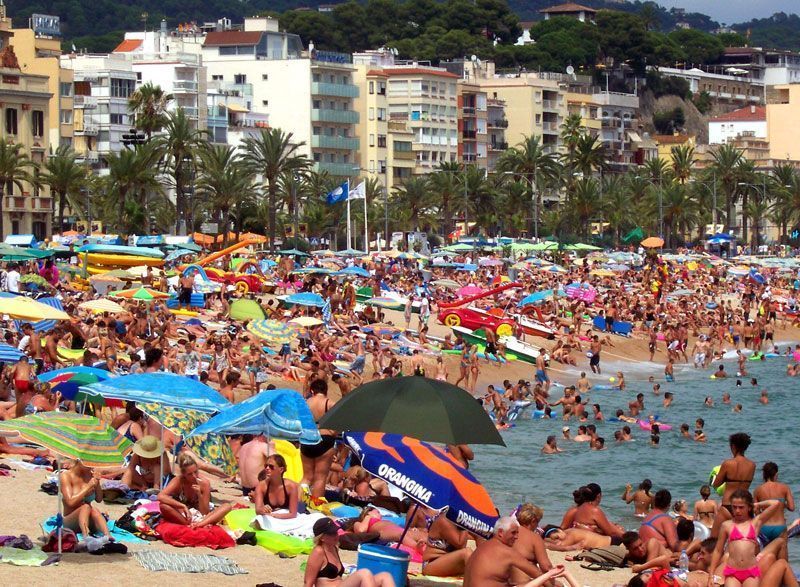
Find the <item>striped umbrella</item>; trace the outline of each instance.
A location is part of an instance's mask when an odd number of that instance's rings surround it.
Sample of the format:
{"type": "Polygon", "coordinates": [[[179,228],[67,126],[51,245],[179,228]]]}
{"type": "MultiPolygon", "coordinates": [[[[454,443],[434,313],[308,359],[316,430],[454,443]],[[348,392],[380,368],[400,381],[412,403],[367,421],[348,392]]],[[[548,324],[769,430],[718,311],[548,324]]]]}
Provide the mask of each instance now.
{"type": "Polygon", "coordinates": [[[115,292],[109,295],[116,297],[127,299],[134,299],[144,301],[151,301],[157,299],[165,299],[170,297],[170,294],[162,292],[145,287],[139,287],[115,292]]]}
{"type": "MultiPolygon", "coordinates": [[[[34,331],[38,333],[47,332],[55,328],[57,320],[49,319],[47,320],[42,320],[35,322],[32,324],[34,331]]],[[[63,304],[57,297],[43,297],[36,300],[39,302],[47,305],[58,310],[63,311],[63,304]]],[[[15,323],[18,331],[21,331],[24,322],[18,319],[15,323]]]]}
{"type": "Polygon", "coordinates": [[[126,311],[120,304],[106,298],[102,298],[81,303],[78,307],[82,309],[100,313],[101,312],[118,313],[126,311]]]}
{"type": "Polygon", "coordinates": [[[290,324],[296,325],[302,327],[312,327],[320,325],[325,323],[323,321],[315,317],[305,317],[301,317],[295,318],[289,321],[290,324]]]}
{"type": "Polygon", "coordinates": [[[0,314],[6,314],[15,319],[35,321],[48,320],[69,320],[70,316],[61,310],[58,309],[49,304],[40,302],[24,296],[15,296],[11,297],[0,297],[0,314]]]}
{"type": "Polygon", "coordinates": [[[132,443],[96,418],[73,413],[53,412],[45,412],[0,422],[0,433],[4,436],[19,436],[26,441],[43,447],[52,452],[69,459],[80,459],[86,467],[118,467],[132,448],[132,443]]]}
{"type": "Polygon", "coordinates": [[[104,402],[103,398],[99,396],[89,396],[78,391],[80,387],[109,379],[115,375],[107,370],[83,366],[72,366],[39,374],[38,379],[43,382],[50,384],[51,391],[60,392],[63,398],[72,401],[83,401],[88,400],[94,403],[104,404],[110,407],[122,407],[123,403],[119,400],[108,400],[104,402]]]}
{"type": "Polygon", "coordinates": [[[369,299],[365,301],[365,304],[378,307],[389,309],[399,309],[403,307],[404,303],[397,300],[398,299],[387,297],[375,297],[369,299]]]}
{"type": "Polygon", "coordinates": [[[292,325],[275,320],[265,319],[263,320],[254,320],[248,323],[247,330],[270,344],[279,345],[289,343],[297,337],[297,331],[292,325]]]}
{"type": "Polygon", "coordinates": [[[16,362],[22,357],[27,356],[22,352],[17,349],[17,348],[4,343],[0,343],[0,363],[9,363],[16,362]]]}

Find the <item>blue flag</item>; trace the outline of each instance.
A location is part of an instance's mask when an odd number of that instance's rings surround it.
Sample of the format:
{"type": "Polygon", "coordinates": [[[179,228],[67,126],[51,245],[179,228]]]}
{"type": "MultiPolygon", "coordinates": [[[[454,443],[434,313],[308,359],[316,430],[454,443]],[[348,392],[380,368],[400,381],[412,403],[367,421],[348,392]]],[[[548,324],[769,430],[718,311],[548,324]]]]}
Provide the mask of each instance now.
{"type": "Polygon", "coordinates": [[[348,200],[349,190],[349,180],[343,183],[337,187],[327,194],[326,199],[327,204],[331,205],[340,202],[348,200]]]}

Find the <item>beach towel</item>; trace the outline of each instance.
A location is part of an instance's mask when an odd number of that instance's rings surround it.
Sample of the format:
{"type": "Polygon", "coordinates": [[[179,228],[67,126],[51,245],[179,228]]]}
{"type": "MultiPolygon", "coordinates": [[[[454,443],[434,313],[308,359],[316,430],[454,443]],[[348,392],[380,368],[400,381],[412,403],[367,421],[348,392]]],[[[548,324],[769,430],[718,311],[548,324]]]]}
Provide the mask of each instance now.
{"type": "MultiPolygon", "coordinates": [[[[313,526],[316,521],[325,517],[322,513],[310,513],[308,514],[298,514],[295,518],[287,519],[280,519],[267,515],[255,516],[253,520],[259,529],[266,530],[302,539],[307,539],[313,537],[313,526]]],[[[283,513],[282,509],[277,511],[283,513]]]]}
{"type": "Polygon", "coordinates": [[[228,575],[247,574],[248,572],[229,558],[212,555],[198,555],[176,554],[153,550],[134,552],[133,557],[146,569],[150,571],[169,571],[187,573],[199,573],[214,572],[228,575]]]}
{"type": "MultiPolygon", "coordinates": [[[[118,542],[125,542],[135,544],[140,543],[144,544],[146,541],[139,538],[133,534],[121,528],[118,528],[113,520],[109,520],[107,523],[112,537],[118,542]]],[[[56,530],[56,516],[53,516],[46,520],[42,526],[45,532],[48,533],[56,530]]],[[[83,534],[77,533],[77,541],[82,541],[86,538],[81,535],[83,534]]]]}
{"type": "Polygon", "coordinates": [[[20,566],[40,566],[48,559],[48,554],[37,548],[29,550],[21,549],[10,547],[0,547],[0,563],[5,563],[20,566]]]}
{"type": "MultiPolygon", "coordinates": [[[[273,553],[288,556],[295,556],[299,554],[309,554],[313,548],[313,542],[310,538],[305,540],[266,530],[255,530],[257,545],[268,550],[273,553]]],[[[233,510],[226,515],[225,523],[233,530],[253,531],[251,524],[255,515],[254,508],[233,510]]]]}
{"type": "Polygon", "coordinates": [[[165,543],[179,547],[207,547],[216,550],[235,546],[235,541],[222,527],[211,525],[193,529],[188,526],[162,521],[155,529],[165,543]]]}

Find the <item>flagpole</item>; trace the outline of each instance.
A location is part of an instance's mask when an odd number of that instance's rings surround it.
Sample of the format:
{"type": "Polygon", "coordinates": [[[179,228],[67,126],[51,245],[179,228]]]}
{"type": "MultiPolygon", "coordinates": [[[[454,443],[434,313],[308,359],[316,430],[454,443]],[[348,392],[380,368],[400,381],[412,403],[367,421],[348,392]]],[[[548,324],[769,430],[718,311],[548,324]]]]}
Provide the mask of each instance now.
{"type": "Polygon", "coordinates": [[[367,200],[365,192],[363,202],[364,200],[364,228],[365,246],[365,250],[368,255],[370,251],[368,236],[368,229],[367,206],[367,200]]]}
{"type": "Polygon", "coordinates": [[[350,181],[349,178],[346,182],[347,208],[347,215],[346,219],[347,225],[346,233],[347,243],[347,249],[351,249],[351,218],[350,211],[351,213],[350,198],[350,181]]]}

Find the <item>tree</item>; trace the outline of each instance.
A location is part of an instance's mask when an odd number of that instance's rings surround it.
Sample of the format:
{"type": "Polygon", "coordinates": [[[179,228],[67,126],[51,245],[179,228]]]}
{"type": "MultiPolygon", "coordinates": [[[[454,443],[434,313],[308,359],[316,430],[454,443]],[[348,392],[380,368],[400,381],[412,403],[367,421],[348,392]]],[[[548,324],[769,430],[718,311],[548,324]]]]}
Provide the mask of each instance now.
{"type": "Polygon", "coordinates": [[[661,201],[660,205],[663,215],[664,235],[665,243],[667,248],[672,248],[675,234],[683,236],[689,234],[698,221],[699,215],[699,208],[684,185],[676,182],[671,182],[659,189],[661,201]]]}
{"type": "Polygon", "coordinates": [[[310,163],[306,157],[299,154],[299,149],[306,143],[302,142],[293,142],[293,133],[287,133],[277,128],[271,128],[260,132],[259,136],[247,138],[244,142],[245,157],[254,172],[261,176],[261,181],[266,189],[268,213],[268,233],[270,247],[273,251],[275,245],[277,204],[276,199],[279,187],[278,182],[280,175],[288,171],[299,171],[307,169],[310,163]]]}
{"type": "Polygon", "coordinates": [[[206,131],[197,130],[182,108],[178,108],[175,112],[167,113],[164,124],[163,133],[151,140],[161,157],[163,171],[172,179],[172,186],[175,190],[176,213],[176,231],[180,231],[181,226],[185,224],[187,232],[191,232],[195,229],[191,224],[193,213],[188,204],[187,187],[195,169],[196,157],[199,150],[205,143],[206,131]]]}
{"type": "Polygon", "coordinates": [[[395,188],[392,203],[395,209],[393,216],[405,230],[420,230],[433,224],[435,205],[435,197],[430,188],[428,178],[411,176],[404,181],[399,187],[395,188]]]}
{"type": "Polygon", "coordinates": [[[144,132],[148,140],[166,124],[167,117],[166,115],[168,103],[173,99],[172,95],[164,93],[161,87],[148,82],[139,87],[128,99],[128,109],[133,114],[135,127],[144,132]]]}
{"type": "Polygon", "coordinates": [[[601,210],[601,193],[600,184],[597,179],[589,177],[583,177],[576,183],[573,191],[567,196],[566,205],[566,214],[570,217],[580,236],[584,238],[588,238],[590,231],[590,223],[597,219],[601,210]]]}
{"type": "Polygon", "coordinates": [[[686,58],[690,64],[703,64],[716,63],[723,53],[725,47],[719,39],[714,35],[693,29],[679,29],[669,33],[669,37],[679,45],[686,54],[686,58]]]}
{"type": "Polygon", "coordinates": [[[135,211],[146,209],[146,195],[148,191],[162,192],[162,187],[158,179],[158,170],[157,165],[159,153],[152,142],[124,149],[117,153],[111,153],[107,156],[108,174],[106,178],[106,208],[110,213],[109,218],[116,216],[115,224],[122,233],[127,234],[128,230],[144,229],[144,232],[149,232],[148,227],[149,217],[144,213],[137,221],[135,211]]]}
{"type": "Polygon", "coordinates": [[[733,214],[738,192],[739,165],[743,159],[742,151],[729,144],[722,145],[712,152],[713,162],[712,167],[717,178],[721,185],[725,199],[726,213],[726,224],[729,228],[733,226],[734,222],[733,214]]]}
{"type": "Polygon", "coordinates": [[[223,248],[228,245],[229,226],[231,211],[243,201],[252,198],[253,192],[253,173],[235,147],[208,144],[199,151],[199,174],[197,179],[196,188],[198,194],[207,200],[209,206],[215,215],[223,236],[223,248]]]}
{"type": "Polygon", "coordinates": [[[57,202],[58,218],[57,223],[58,231],[62,232],[64,225],[64,210],[70,198],[78,196],[81,188],[85,185],[88,174],[88,169],[77,162],[75,153],[68,145],[60,145],[55,154],[49,157],[44,164],[44,172],[40,177],[40,182],[49,187],[51,193],[57,202]]]}
{"type": "Polygon", "coordinates": [[[595,171],[601,173],[607,168],[606,149],[599,137],[584,133],[578,139],[575,146],[574,155],[574,159],[570,162],[569,167],[573,172],[587,177],[593,175],[595,171]]]}
{"type": "MultiPolygon", "coordinates": [[[[453,221],[455,217],[451,210],[453,203],[463,199],[464,197],[463,187],[459,186],[459,180],[458,175],[461,171],[461,164],[457,162],[441,162],[437,171],[429,176],[430,188],[437,197],[442,220],[441,226],[443,235],[449,234],[453,229],[453,221]]],[[[462,206],[455,205],[455,209],[461,209],[462,206]]]]}
{"type": "Polygon", "coordinates": [[[671,151],[672,167],[673,174],[675,178],[680,184],[684,184],[690,179],[695,162],[695,149],[687,144],[672,147],[671,151]]]}
{"type": "Polygon", "coordinates": [[[32,178],[30,170],[35,166],[26,153],[24,153],[20,144],[16,143],[9,143],[4,137],[0,141],[0,242],[4,237],[4,224],[3,203],[5,199],[7,187],[12,187],[16,185],[20,191],[24,191],[24,182],[30,182],[32,178]]]}

